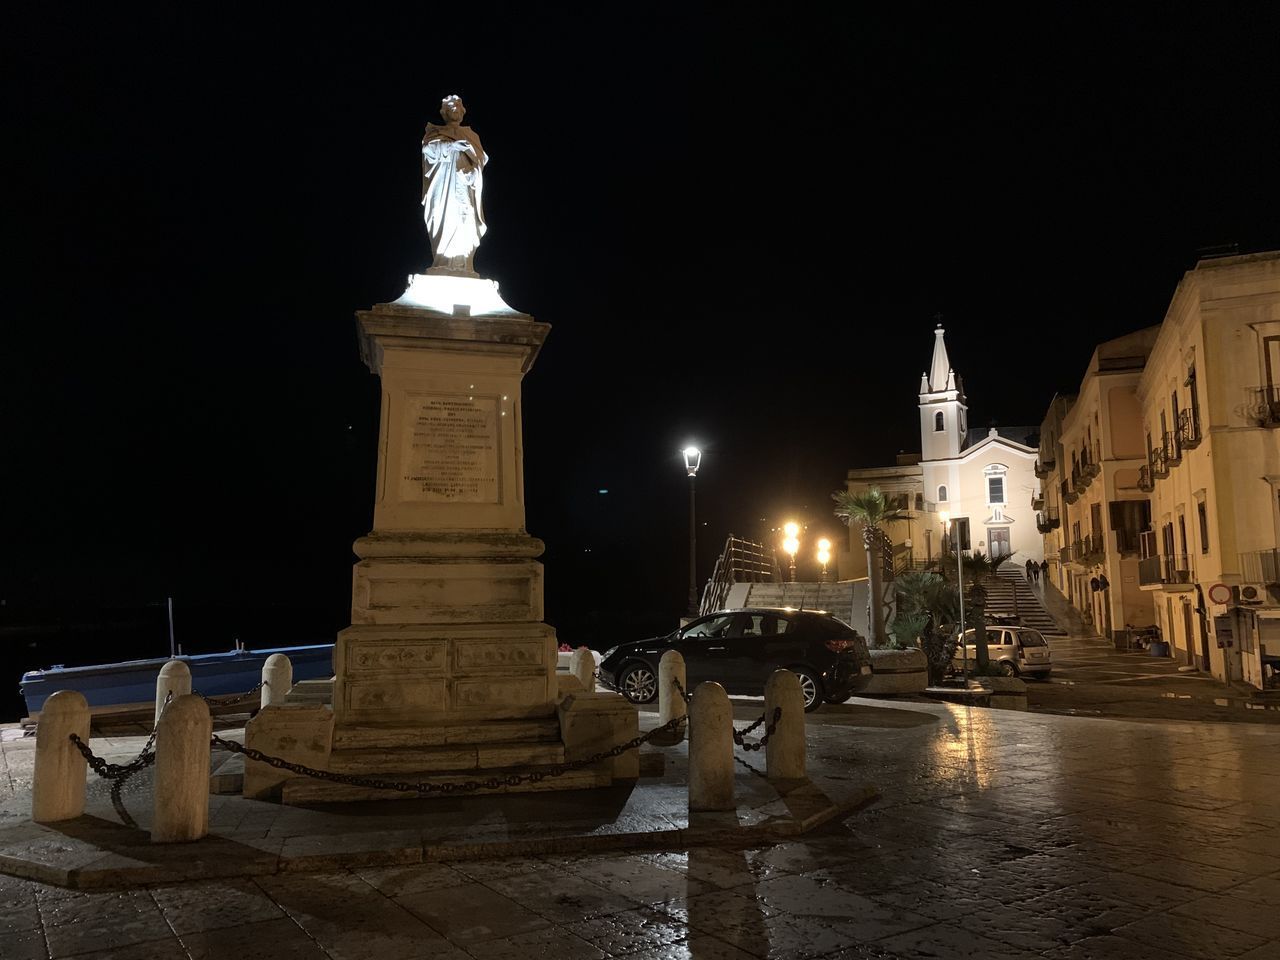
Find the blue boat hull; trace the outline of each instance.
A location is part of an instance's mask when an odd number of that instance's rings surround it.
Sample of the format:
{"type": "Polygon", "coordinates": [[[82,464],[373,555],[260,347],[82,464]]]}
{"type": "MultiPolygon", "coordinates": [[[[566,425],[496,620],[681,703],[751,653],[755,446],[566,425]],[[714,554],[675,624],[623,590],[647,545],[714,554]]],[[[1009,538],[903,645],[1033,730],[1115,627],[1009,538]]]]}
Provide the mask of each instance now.
{"type": "MultiPolygon", "coordinates": [[[[70,667],[59,666],[25,673],[19,684],[30,715],[38,713],[49,696],[60,690],[72,689],[82,692],[91,708],[154,702],[156,682],[160,670],[169,657],[99,665],[70,667]]],[[[243,693],[252,689],[260,680],[263,663],[271,654],[282,653],[292,662],[294,682],[332,677],[333,644],[314,645],[183,656],[176,658],[185,661],[191,670],[193,689],[207,696],[243,693]]]]}

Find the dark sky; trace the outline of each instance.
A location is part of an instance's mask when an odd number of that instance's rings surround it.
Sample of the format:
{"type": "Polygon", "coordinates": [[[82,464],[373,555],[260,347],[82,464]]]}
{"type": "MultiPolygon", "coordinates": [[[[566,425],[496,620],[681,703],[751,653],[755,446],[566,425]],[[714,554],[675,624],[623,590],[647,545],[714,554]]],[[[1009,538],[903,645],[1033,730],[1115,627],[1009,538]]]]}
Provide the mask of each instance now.
{"type": "MultiPolygon", "coordinates": [[[[395,298],[430,257],[419,205],[419,136],[446,93],[459,92],[488,151],[485,236],[476,267],[500,282],[507,301],[555,328],[525,387],[528,529],[547,541],[548,618],[573,643],[636,635],[671,621],[685,600],[686,486],[677,451],[690,438],[706,446],[699,498],[704,566],[727,534],[802,509],[827,524],[827,496],[850,466],[876,465],[918,445],[915,396],[936,313],[944,314],[953,362],[967,380],[973,424],[1038,422],[1054,390],[1074,388],[1095,342],[1160,321],[1177,280],[1204,246],[1235,242],[1244,250],[1280,247],[1280,85],[1273,6],[1168,4],[1142,11],[1024,8],[1010,15],[859,3],[842,15],[779,7],[593,4],[552,13],[479,5],[386,14],[174,6],[144,19],[119,6],[82,10],[30,4],[5,23],[6,311],[0,361],[2,551],[0,585],[11,648],[40,661],[13,624],[79,624],[105,660],[120,652],[92,628],[106,606],[128,608],[173,596],[189,648],[325,640],[348,620],[351,541],[370,526],[378,390],[357,356],[353,311],[395,298]]],[[[163,653],[155,618],[123,616],[141,652],[163,653]]]]}

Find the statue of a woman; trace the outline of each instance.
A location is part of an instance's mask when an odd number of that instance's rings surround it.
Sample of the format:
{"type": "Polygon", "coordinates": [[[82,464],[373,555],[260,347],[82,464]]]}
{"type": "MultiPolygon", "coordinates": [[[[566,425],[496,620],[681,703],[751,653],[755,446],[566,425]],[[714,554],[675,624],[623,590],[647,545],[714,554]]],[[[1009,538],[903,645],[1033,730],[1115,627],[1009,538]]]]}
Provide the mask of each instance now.
{"type": "Polygon", "coordinates": [[[466,112],[460,96],[450,94],[441,101],[442,125],[428,124],[422,141],[424,218],[434,254],[433,268],[474,275],[473,256],[486,229],[482,208],[483,168],[488,159],[475,132],[461,124],[466,112]]]}

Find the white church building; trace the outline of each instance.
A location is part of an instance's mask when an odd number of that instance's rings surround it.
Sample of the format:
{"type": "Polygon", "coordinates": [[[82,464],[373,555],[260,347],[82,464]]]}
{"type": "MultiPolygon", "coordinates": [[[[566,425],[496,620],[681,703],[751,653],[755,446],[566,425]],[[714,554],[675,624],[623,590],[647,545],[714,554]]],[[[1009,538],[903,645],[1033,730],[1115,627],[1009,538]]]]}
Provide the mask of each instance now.
{"type": "MultiPolygon", "coordinates": [[[[903,505],[904,518],[887,526],[886,531],[893,544],[895,569],[920,566],[942,553],[943,513],[951,517],[953,537],[959,536],[961,550],[997,556],[1016,554],[1019,561],[1043,558],[1043,537],[1036,525],[1036,512],[1032,505],[1040,489],[1034,470],[1038,452],[1037,427],[996,427],[971,431],[962,379],[950,365],[941,324],[936,328],[931,365],[921,378],[918,396],[921,454],[900,454],[894,466],[848,470],[847,487],[852,492],[877,487],[903,505]]],[[[860,527],[851,526],[847,553],[839,557],[841,578],[859,578],[867,575],[860,527]]]]}

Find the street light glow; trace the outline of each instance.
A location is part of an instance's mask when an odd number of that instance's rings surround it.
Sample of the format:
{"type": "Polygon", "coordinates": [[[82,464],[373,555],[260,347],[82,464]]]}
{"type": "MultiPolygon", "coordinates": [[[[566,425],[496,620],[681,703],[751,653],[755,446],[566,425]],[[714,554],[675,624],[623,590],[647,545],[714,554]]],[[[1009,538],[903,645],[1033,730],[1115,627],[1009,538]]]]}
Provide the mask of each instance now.
{"type": "Polygon", "coordinates": [[[788,522],[784,524],[784,533],[787,538],[797,538],[799,531],[799,525],[793,522],[788,522]]]}
{"type": "Polygon", "coordinates": [[[696,475],[700,465],[701,453],[699,448],[693,445],[689,445],[684,448],[682,452],[688,476],[692,477],[696,475]]]}

